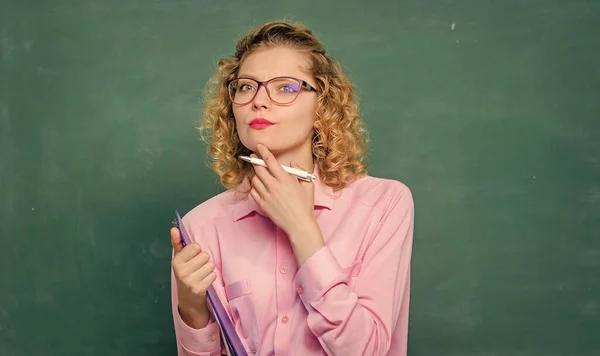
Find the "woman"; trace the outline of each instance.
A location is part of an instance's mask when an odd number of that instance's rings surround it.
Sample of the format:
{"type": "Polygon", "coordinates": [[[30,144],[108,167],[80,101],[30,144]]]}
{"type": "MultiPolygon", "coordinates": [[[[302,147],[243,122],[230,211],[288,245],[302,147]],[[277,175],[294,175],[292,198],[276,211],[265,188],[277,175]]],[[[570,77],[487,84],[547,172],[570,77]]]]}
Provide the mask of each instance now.
{"type": "Polygon", "coordinates": [[[207,307],[206,289],[212,284],[231,317],[248,353],[259,355],[406,355],[409,297],[410,262],[413,230],[413,201],[409,189],[400,182],[367,176],[364,162],[365,138],[351,84],[338,63],[326,54],[318,39],[303,25],[275,22],[262,25],[240,40],[233,57],[220,60],[207,97],[202,131],[208,143],[213,167],[227,191],[201,204],[186,215],[183,220],[191,235],[192,243],[183,248],[177,229],[171,229],[171,241],[174,249],[172,282],[173,312],[179,355],[218,355],[224,352],[217,325],[207,307]],[[281,164],[303,169],[316,175],[317,179],[311,182],[302,181],[284,171],[281,164]],[[255,166],[239,159],[240,154],[264,159],[268,167],[255,166]]]}

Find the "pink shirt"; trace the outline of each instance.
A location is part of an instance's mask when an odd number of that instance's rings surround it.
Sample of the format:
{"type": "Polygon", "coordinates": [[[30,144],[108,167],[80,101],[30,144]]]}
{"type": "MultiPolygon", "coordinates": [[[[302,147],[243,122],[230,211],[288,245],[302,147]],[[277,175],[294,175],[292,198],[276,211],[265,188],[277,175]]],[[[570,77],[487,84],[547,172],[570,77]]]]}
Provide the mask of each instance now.
{"type": "MultiPolygon", "coordinates": [[[[409,188],[397,181],[365,176],[336,193],[316,179],[315,184],[315,214],[326,244],[298,268],[287,235],[259,210],[251,196],[232,191],[224,192],[194,208],[183,219],[192,239],[208,252],[216,267],[217,279],[213,284],[250,355],[406,355],[409,303],[410,265],[413,235],[413,199],[409,188]]],[[[192,329],[182,321],[177,308],[177,289],[172,275],[173,315],[179,355],[224,355],[217,322],[212,322],[202,329],[192,329]]]]}

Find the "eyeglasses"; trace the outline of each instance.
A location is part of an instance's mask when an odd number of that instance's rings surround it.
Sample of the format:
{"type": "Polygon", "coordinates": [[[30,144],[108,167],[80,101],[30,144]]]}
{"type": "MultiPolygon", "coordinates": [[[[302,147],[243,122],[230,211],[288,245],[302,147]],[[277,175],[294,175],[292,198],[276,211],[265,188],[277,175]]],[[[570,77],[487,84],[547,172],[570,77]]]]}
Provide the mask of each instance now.
{"type": "Polygon", "coordinates": [[[239,78],[232,80],[228,83],[228,87],[229,97],[232,102],[238,105],[244,105],[252,101],[258,93],[261,85],[265,87],[267,94],[272,101],[278,104],[290,104],[297,98],[302,88],[316,92],[318,91],[305,81],[291,77],[277,77],[266,81],[261,82],[248,78],[239,78]]]}

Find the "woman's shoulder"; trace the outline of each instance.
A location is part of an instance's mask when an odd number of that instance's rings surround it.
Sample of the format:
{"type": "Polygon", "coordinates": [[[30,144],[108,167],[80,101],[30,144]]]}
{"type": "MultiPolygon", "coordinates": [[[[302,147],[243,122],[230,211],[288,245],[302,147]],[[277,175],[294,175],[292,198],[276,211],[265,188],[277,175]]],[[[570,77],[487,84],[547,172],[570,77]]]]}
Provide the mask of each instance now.
{"type": "Polygon", "coordinates": [[[406,184],[398,180],[387,178],[383,178],[366,175],[359,178],[346,187],[350,196],[355,200],[372,207],[379,207],[386,206],[397,203],[399,201],[404,201],[412,206],[413,198],[411,190],[406,184]]]}
{"type": "Polygon", "coordinates": [[[203,221],[211,221],[218,218],[231,215],[235,206],[236,198],[235,191],[227,190],[212,197],[202,202],[191,210],[185,215],[184,220],[190,220],[196,223],[203,221]]]}

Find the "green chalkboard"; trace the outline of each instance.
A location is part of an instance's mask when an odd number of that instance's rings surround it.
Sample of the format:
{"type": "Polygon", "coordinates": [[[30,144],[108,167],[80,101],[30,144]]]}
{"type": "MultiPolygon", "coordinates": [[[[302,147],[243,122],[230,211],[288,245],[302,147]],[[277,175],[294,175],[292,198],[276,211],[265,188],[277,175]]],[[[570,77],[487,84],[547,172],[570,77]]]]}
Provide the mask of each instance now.
{"type": "Polygon", "coordinates": [[[170,306],[169,281],[171,251],[168,232],[176,209],[185,212],[222,190],[205,163],[205,148],[197,132],[203,87],[220,57],[233,53],[236,40],[256,24],[285,17],[308,24],[346,69],[358,88],[362,116],[370,133],[369,174],[403,181],[413,190],[416,206],[409,341],[409,355],[600,355],[600,2],[588,0],[408,1],[222,1],[60,0],[52,1],[0,0],[0,355],[168,355],[176,353],[170,306]]]}

